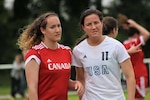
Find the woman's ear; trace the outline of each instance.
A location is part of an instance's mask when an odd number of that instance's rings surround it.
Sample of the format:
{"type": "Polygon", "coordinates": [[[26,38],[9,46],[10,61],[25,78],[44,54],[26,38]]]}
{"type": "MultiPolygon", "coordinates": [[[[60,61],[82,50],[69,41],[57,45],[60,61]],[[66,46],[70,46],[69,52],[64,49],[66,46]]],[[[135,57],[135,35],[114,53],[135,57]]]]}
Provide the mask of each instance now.
{"type": "Polygon", "coordinates": [[[115,34],[117,30],[115,29],[117,28],[113,28],[112,33],[115,34]]]}
{"type": "Polygon", "coordinates": [[[40,27],[40,29],[41,33],[45,34],[45,29],[42,27],[40,27]]]}
{"type": "Polygon", "coordinates": [[[118,28],[113,28],[112,33],[113,38],[116,38],[118,34],[118,28]]]}
{"type": "Polygon", "coordinates": [[[85,26],[81,25],[82,30],[85,31],[84,28],[84,27],[85,26]]]}

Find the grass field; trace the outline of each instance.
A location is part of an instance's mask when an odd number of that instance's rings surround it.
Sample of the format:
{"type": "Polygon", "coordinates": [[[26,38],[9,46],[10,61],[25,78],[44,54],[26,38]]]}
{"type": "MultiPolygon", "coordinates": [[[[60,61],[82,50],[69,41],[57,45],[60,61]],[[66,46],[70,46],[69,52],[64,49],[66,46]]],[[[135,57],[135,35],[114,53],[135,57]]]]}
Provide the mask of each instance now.
{"type": "MultiPolygon", "coordinates": [[[[78,98],[76,94],[71,94],[73,95],[69,95],[69,99],[67,100],[78,100],[78,98]]],[[[146,100],[150,100],[150,89],[145,99],[146,100]]],[[[125,95],[127,99],[127,93],[125,91],[125,95]]]]}
{"type": "MultiPolygon", "coordinates": [[[[5,95],[9,95],[10,93],[10,88],[8,87],[0,87],[0,97],[2,96],[5,95]]],[[[78,100],[78,95],[77,97],[76,93],[71,93],[70,95],[69,93],[68,100],[78,100]]],[[[145,99],[146,100],[150,100],[150,89],[145,99]]],[[[16,100],[27,100],[27,98],[23,98],[19,97],[19,98],[14,99],[16,100]]],[[[0,100],[10,100],[10,98],[6,97],[8,98],[5,98],[1,99],[1,97],[0,100]]],[[[126,97],[127,97],[127,93],[125,92],[124,92],[126,97]]]]}
{"type": "MultiPolygon", "coordinates": [[[[78,100],[78,98],[76,94],[73,94],[69,95],[69,100],[78,100]]],[[[149,90],[147,95],[145,99],[146,100],[150,100],[150,90],[149,90]]],[[[127,99],[127,92],[124,92],[126,97],[127,99]]]]}

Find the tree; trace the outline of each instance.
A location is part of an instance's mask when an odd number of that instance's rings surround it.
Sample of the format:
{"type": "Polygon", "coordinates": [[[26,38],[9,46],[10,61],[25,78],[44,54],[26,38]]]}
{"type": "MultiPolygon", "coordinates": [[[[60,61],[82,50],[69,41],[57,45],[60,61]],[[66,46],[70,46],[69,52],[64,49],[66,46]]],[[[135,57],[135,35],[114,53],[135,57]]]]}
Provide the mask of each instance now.
{"type": "Polygon", "coordinates": [[[10,43],[13,41],[10,39],[11,35],[7,33],[9,32],[8,24],[10,22],[8,20],[11,16],[11,12],[7,11],[4,7],[4,0],[1,0],[0,3],[0,34],[1,32],[0,37],[0,41],[1,39],[0,45],[1,49],[0,50],[1,54],[0,59],[0,63],[9,63],[7,59],[10,59],[10,55],[11,55],[9,50],[12,49],[9,47],[11,47],[10,43]]]}
{"type": "MultiPolygon", "coordinates": [[[[109,7],[105,7],[101,5],[102,0],[84,0],[80,1],[74,0],[22,0],[24,1],[19,0],[15,0],[14,3],[14,8],[10,10],[7,10],[4,6],[4,0],[0,0],[0,31],[1,32],[0,37],[1,41],[0,46],[4,49],[0,49],[0,52],[2,52],[2,54],[0,58],[0,63],[11,63],[15,54],[19,51],[17,44],[16,46],[17,39],[19,35],[18,33],[18,29],[24,27],[36,18],[41,14],[48,11],[53,11],[57,13],[62,23],[63,33],[62,39],[60,42],[71,47],[73,47],[76,40],[78,38],[82,35],[82,33],[79,26],[78,27],[79,19],[80,15],[82,11],[88,8],[95,7],[101,11],[103,11],[104,15],[105,16],[109,15],[110,16],[116,17],[118,13],[122,13],[127,15],[129,18],[133,18],[149,30],[150,30],[150,24],[149,26],[150,20],[150,13],[148,13],[150,8],[150,1],[148,0],[136,1],[138,0],[115,0],[111,2],[109,7]]],[[[150,49],[149,45],[150,43],[149,40],[147,44],[144,48],[146,55],[146,57],[150,57],[150,55],[148,52],[149,48],[150,49]]],[[[121,41],[123,41],[124,40],[126,35],[120,31],[118,32],[120,32],[117,38],[121,41]]]]}
{"type": "Polygon", "coordinates": [[[30,15],[30,14],[27,8],[28,2],[28,0],[23,1],[17,0],[15,0],[14,5],[14,9],[8,9],[4,8],[4,0],[1,0],[0,3],[1,4],[0,7],[1,12],[0,16],[1,18],[0,23],[1,21],[0,25],[0,29],[1,35],[0,33],[0,38],[2,42],[0,44],[2,48],[3,49],[0,49],[1,54],[0,59],[0,63],[12,63],[13,59],[14,59],[14,55],[20,51],[17,46],[16,44],[18,36],[19,36],[18,31],[18,29],[24,26],[25,24],[26,26],[27,20],[26,20],[30,15]]]}

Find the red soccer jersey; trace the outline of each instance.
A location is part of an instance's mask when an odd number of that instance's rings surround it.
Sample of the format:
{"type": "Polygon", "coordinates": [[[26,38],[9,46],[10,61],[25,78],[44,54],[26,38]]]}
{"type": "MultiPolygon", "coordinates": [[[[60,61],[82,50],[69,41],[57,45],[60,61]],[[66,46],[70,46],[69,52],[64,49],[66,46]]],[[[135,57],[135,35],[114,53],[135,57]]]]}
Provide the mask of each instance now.
{"type": "Polygon", "coordinates": [[[40,65],[39,73],[38,90],[38,99],[41,100],[67,100],[68,98],[68,82],[70,77],[71,59],[71,50],[69,47],[58,44],[58,48],[56,50],[52,50],[46,47],[42,41],[40,44],[33,47],[27,53],[25,58],[26,62],[24,63],[28,63],[33,57],[40,65]]]}
{"type": "MultiPolygon", "coordinates": [[[[148,74],[147,73],[147,69],[145,64],[143,60],[144,60],[144,53],[145,52],[141,51],[140,52],[132,54],[130,54],[131,58],[131,60],[134,70],[136,79],[137,78],[141,76],[147,76],[148,74]]],[[[130,39],[132,40],[127,40],[123,43],[125,47],[127,50],[133,45],[135,45],[135,46],[141,43],[143,44],[142,41],[142,37],[137,37],[139,38],[130,39]]]]}

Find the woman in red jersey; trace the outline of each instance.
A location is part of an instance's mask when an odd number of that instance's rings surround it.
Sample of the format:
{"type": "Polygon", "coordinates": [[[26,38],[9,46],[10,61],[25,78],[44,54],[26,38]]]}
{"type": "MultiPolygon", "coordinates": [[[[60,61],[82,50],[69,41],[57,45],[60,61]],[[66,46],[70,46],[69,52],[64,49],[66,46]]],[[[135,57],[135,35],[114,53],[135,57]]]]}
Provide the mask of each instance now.
{"type": "Polygon", "coordinates": [[[70,72],[72,60],[71,49],[68,47],[58,43],[58,41],[60,41],[62,34],[62,29],[61,24],[59,18],[56,13],[52,12],[47,12],[49,13],[45,13],[37,18],[34,22],[26,27],[23,31],[18,40],[18,44],[19,46],[23,51],[27,51],[25,55],[25,69],[28,87],[29,97],[30,100],[68,100],[67,94],[68,92],[68,88],[71,89],[76,89],[79,96],[82,95],[83,91],[83,87],[79,81],[74,81],[70,80],[70,72]]]}
{"type": "MultiPolygon", "coordinates": [[[[123,44],[124,44],[125,48],[128,50],[133,46],[140,45],[138,44],[145,45],[148,39],[149,39],[150,35],[149,31],[145,29],[145,28],[134,21],[135,20],[129,19],[125,16],[121,14],[118,17],[118,19],[120,26],[124,29],[128,31],[129,38],[127,39],[129,40],[125,40],[123,44]]],[[[135,100],[144,100],[148,86],[148,74],[146,66],[144,62],[144,52],[142,50],[142,45],[141,47],[140,46],[141,50],[142,51],[140,51],[136,53],[131,53],[131,54],[129,53],[131,57],[131,59],[133,66],[135,74],[136,84],[136,89],[135,100]]]]}

